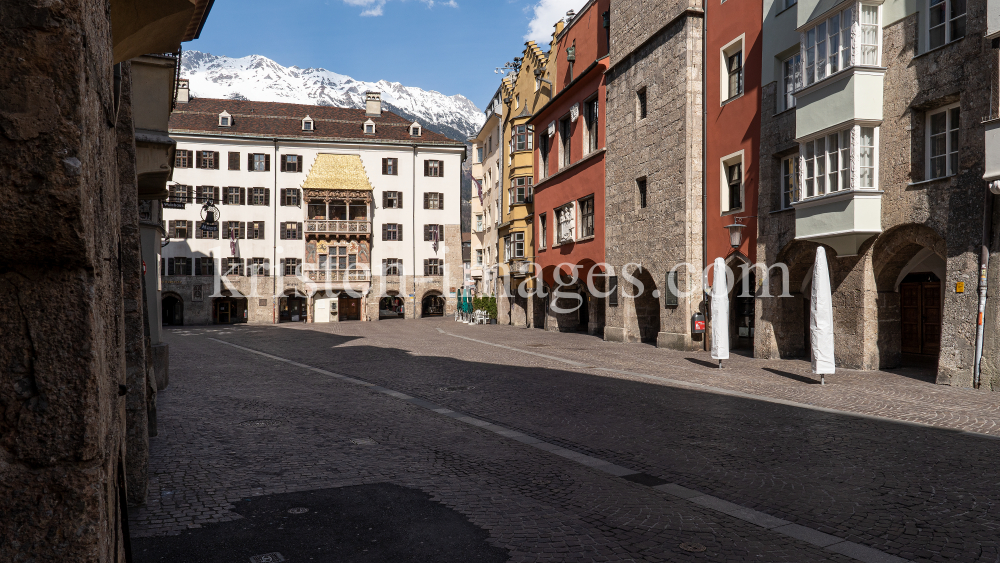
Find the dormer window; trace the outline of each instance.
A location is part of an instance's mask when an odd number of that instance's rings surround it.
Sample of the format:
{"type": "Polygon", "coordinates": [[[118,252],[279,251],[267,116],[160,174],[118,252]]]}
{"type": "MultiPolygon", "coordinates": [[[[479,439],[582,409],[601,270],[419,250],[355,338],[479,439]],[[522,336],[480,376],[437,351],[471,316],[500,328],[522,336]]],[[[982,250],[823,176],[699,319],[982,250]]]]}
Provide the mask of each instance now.
{"type": "Polygon", "coordinates": [[[232,117],[228,112],[224,111],[219,114],[219,127],[232,127],[232,117]]]}
{"type": "Polygon", "coordinates": [[[376,131],[375,124],[370,118],[369,120],[365,122],[364,127],[364,133],[367,135],[374,135],[376,131]]]}
{"type": "Polygon", "coordinates": [[[410,132],[411,136],[416,137],[420,137],[422,132],[422,127],[418,123],[414,122],[410,127],[410,132]]]}
{"type": "Polygon", "coordinates": [[[314,122],[311,117],[307,115],[302,121],[302,131],[314,131],[314,122]]]}

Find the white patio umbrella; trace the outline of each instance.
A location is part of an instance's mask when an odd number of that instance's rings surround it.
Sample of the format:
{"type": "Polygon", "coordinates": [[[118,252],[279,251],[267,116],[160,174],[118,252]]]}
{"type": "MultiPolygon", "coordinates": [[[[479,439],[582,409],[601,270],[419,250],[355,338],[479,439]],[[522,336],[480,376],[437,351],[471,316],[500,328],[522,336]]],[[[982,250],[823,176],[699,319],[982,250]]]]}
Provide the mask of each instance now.
{"type": "Polygon", "coordinates": [[[812,358],[812,373],[821,375],[821,383],[825,384],[825,374],[835,374],[835,350],[831,285],[825,249],[820,245],[817,250],[813,273],[811,293],[811,311],[810,330],[812,358]]]}
{"type": "Polygon", "coordinates": [[[721,257],[716,259],[713,268],[713,283],[711,293],[711,354],[713,359],[719,360],[719,368],[722,368],[722,360],[729,359],[729,300],[726,267],[724,261],[721,257]]]}

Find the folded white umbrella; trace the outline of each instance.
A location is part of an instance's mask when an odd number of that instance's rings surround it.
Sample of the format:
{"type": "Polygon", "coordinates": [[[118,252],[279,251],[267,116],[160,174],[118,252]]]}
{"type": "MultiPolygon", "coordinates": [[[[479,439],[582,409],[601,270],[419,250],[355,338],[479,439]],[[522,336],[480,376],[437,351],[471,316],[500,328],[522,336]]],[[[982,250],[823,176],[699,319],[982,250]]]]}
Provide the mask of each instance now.
{"type": "Polygon", "coordinates": [[[812,356],[812,372],[821,375],[821,382],[825,384],[825,374],[835,374],[835,350],[831,285],[825,249],[820,245],[817,250],[813,273],[811,293],[811,307],[810,336],[812,356]]]}
{"type": "Polygon", "coordinates": [[[721,368],[721,360],[729,359],[729,302],[726,267],[723,258],[716,258],[713,269],[713,284],[711,294],[711,352],[712,358],[720,361],[719,365],[721,368]]]}

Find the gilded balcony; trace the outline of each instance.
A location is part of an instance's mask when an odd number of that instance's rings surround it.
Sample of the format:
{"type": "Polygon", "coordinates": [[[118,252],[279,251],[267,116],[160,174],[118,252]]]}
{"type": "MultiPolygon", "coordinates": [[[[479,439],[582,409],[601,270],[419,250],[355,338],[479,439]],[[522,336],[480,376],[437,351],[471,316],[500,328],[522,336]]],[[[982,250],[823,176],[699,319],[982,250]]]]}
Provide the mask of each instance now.
{"type": "Polygon", "coordinates": [[[364,220],[308,220],[305,224],[305,233],[310,234],[354,235],[370,235],[372,227],[370,221],[364,220]]]}

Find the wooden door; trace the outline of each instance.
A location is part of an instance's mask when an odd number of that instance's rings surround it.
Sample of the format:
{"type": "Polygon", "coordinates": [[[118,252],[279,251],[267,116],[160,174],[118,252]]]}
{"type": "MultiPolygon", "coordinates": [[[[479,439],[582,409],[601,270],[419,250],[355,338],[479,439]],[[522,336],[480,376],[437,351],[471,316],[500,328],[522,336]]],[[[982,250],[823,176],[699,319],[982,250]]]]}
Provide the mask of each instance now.
{"type": "Polygon", "coordinates": [[[230,313],[230,303],[225,301],[218,303],[218,322],[221,324],[228,324],[231,322],[230,313]]]}
{"type": "Polygon", "coordinates": [[[900,285],[901,325],[901,351],[905,353],[935,355],[940,353],[941,321],[941,284],[937,282],[905,283],[900,285]]]}
{"type": "Polygon", "coordinates": [[[360,320],[360,315],[359,311],[360,307],[360,300],[352,298],[350,299],[342,299],[340,305],[340,314],[342,320],[360,320]]]}

